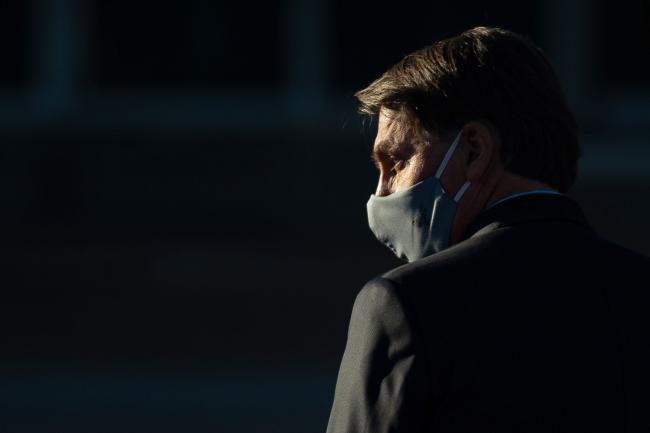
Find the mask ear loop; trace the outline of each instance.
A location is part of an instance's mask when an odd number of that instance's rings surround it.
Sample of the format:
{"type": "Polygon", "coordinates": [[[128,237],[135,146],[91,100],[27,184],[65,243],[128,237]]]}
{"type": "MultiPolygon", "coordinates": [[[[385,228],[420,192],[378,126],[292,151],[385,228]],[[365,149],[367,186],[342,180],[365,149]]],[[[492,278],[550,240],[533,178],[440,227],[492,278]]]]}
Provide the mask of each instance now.
{"type": "Polygon", "coordinates": [[[438,180],[442,175],[458,144],[462,133],[462,128],[453,141],[450,147],[446,153],[435,175],[438,180]]]}
{"type": "Polygon", "coordinates": [[[453,199],[457,204],[469,187],[471,183],[470,181],[466,181],[462,186],[454,197],[453,199]]]}
{"type": "MultiPolygon", "coordinates": [[[[461,129],[453,141],[450,147],[446,153],[435,175],[435,177],[439,180],[443,173],[459,143],[460,138],[463,130],[461,129]]],[[[466,181],[459,190],[456,194],[453,199],[456,203],[460,200],[471,184],[471,181],[466,181]]]]}

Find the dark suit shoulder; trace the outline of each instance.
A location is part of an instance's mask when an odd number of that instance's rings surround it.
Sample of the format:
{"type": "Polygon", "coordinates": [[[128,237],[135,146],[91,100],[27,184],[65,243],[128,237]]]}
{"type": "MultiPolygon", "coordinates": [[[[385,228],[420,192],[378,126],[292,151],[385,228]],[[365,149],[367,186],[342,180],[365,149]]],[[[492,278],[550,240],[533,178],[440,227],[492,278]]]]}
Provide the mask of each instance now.
{"type": "Polygon", "coordinates": [[[493,249],[507,233],[503,233],[509,228],[498,228],[479,237],[468,239],[447,249],[419,260],[399,266],[381,274],[380,278],[390,281],[396,286],[400,287],[424,280],[431,281],[431,277],[441,281],[450,278],[459,278],[458,271],[487,266],[486,257],[490,257],[490,249],[493,249]]]}
{"type": "Polygon", "coordinates": [[[407,329],[413,326],[411,306],[405,301],[402,293],[398,286],[392,281],[381,276],[374,278],[366,283],[358,292],[354,302],[352,314],[353,320],[358,320],[373,324],[374,328],[381,328],[383,332],[393,336],[393,337],[405,335],[407,329]]]}
{"type": "Polygon", "coordinates": [[[398,298],[396,297],[394,285],[391,281],[381,277],[375,277],[364,285],[359,291],[356,296],[353,307],[353,316],[363,317],[365,320],[383,322],[393,313],[400,311],[398,298]]]}
{"type": "MultiPolygon", "coordinates": [[[[546,268],[551,272],[550,264],[566,266],[568,260],[573,265],[568,269],[577,269],[589,264],[593,265],[607,263],[620,269],[634,269],[644,271],[650,269],[650,258],[601,236],[594,231],[577,225],[564,223],[546,222],[513,226],[503,226],[495,225],[479,235],[465,240],[447,249],[414,262],[405,264],[383,273],[381,277],[392,282],[397,286],[416,284],[421,281],[443,282],[450,278],[457,282],[467,279],[473,280],[480,271],[489,272],[488,282],[496,277],[495,272],[502,271],[515,271],[522,266],[533,268],[546,268]]],[[[603,271],[596,268],[592,273],[603,271]]]]}
{"type": "Polygon", "coordinates": [[[620,260],[628,262],[630,266],[641,266],[650,271],[650,257],[624,246],[603,237],[598,236],[597,241],[604,250],[608,250],[611,254],[617,256],[620,260]]]}
{"type": "Polygon", "coordinates": [[[544,222],[507,226],[496,226],[475,237],[470,238],[445,250],[417,261],[400,266],[382,274],[381,278],[392,283],[393,291],[399,295],[405,305],[411,305],[420,322],[435,321],[441,326],[452,326],[457,320],[468,320],[465,315],[468,310],[477,317],[488,318],[505,305],[516,305],[520,309],[532,307],[538,297],[543,295],[545,300],[566,298],[567,292],[562,287],[571,287],[572,297],[582,293],[586,296],[593,296],[602,287],[615,285],[617,280],[635,281],[636,286],[648,287],[648,273],[650,262],[646,256],[616,244],[581,226],[562,222],[544,222]]]}

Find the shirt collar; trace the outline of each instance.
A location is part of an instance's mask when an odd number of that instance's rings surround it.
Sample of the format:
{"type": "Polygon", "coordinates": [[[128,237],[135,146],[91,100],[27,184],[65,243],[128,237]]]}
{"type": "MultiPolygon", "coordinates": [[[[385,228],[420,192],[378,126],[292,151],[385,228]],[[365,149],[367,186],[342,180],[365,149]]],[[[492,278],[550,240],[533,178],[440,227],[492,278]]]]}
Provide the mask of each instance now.
{"type": "Polygon", "coordinates": [[[532,190],[513,194],[500,199],[495,202],[489,206],[486,210],[491,208],[495,206],[500,203],[510,199],[526,195],[535,194],[547,194],[564,195],[561,193],[553,190],[545,189],[535,189],[537,190],[532,190]]]}

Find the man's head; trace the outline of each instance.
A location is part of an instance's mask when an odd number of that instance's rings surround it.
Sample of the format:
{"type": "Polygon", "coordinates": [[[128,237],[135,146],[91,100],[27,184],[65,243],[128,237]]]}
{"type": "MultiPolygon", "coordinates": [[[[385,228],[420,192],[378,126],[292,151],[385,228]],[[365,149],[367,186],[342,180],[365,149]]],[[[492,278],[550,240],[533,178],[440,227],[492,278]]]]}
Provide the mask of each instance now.
{"type": "Polygon", "coordinates": [[[441,179],[444,189],[453,194],[468,180],[471,186],[459,204],[451,240],[457,239],[473,218],[491,203],[504,196],[517,192],[540,188],[567,192],[575,181],[579,151],[576,122],[567,105],[554,69],[538,48],[521,36],[502,29],[478,27],[408,55],[366,88],[356,93],[362,113],[378,117],[378,129],[373,152],[380,174],[376,195],[383,196],[405,189],[434,174],[454,137],[462,130],[459,144],[441,179]]]}

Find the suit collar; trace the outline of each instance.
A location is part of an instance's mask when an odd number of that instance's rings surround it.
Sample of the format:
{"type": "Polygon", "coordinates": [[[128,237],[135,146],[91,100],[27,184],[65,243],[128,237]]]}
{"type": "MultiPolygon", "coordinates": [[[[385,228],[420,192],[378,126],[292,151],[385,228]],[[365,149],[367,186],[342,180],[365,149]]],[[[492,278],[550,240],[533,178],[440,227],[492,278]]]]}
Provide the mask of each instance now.
{"type": "Polygon", "coordinates": [[[565,195],[533,194],[512,198],[483,211],[469,226],[460,241],[480,235],[498,228],[528,223],[555,222],[561,221],[574,223],[591,229],[581,208],[576,201],[565,195]]]}

